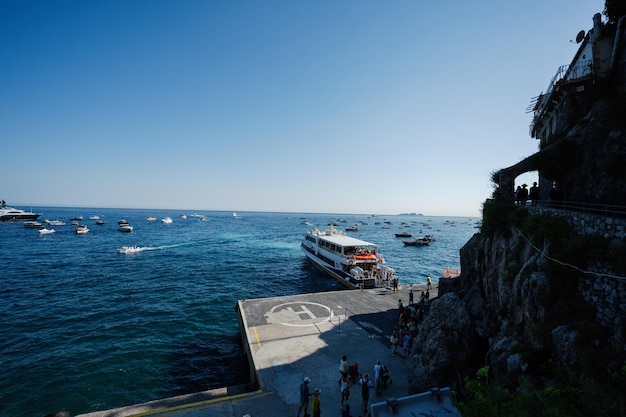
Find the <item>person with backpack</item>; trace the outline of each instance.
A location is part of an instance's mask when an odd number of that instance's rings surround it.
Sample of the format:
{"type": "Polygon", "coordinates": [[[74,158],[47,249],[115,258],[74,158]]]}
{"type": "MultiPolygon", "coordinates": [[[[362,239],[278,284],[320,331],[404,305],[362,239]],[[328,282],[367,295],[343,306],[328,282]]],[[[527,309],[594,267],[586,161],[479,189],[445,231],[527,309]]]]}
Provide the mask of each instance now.
{"type": "Polygon", "coordinates": [[[363,405],[363,411],[366,412],[368,405],[370,393],[370,389],[374,387],[374,386],[371,380],[369,380],[369,373],[364,373],[362,377],[360,378],[359,383],[361,385],[361,389],[363,405]]]}

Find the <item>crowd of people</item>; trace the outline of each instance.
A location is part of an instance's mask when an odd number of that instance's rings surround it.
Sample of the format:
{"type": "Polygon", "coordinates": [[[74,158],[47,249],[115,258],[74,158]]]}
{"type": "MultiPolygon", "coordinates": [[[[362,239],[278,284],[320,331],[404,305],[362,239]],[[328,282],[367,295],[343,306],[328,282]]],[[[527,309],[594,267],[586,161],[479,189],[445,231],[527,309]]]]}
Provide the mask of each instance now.
{"type": "MultiPolygon", "coordinates": [[[[370,394],[373,390],[377,395],[381,395],[392,383],[389,367],[379,359],[373,366],[372,378],[369,372],[360,373],[358,362],[349,363],[347,355],[343,355],[340,359],[339,366],[339,377],[337,382],[341,400],[339,405],[342,417],[362,417],[361,413],[353,416],[350,403],[351,389],[354,385],[359,387],[361,396],[361,409],[366,417],[370,415],[368,408],[370,401],[370,394]]],[[[408,306],[403,305],[402,299],[398,299],[398,323],[393,328],[389,339],[392,346],[392,356],[401,355],[404,359],[410,355],[412,341],[418,335],[418,326],[424,319],[429,300],[432,283],[430,276],[428,276],[426,289],[420,293],[419,300],[415,301],[415,293],[411,287],[408,293],[408,306]],[[401,353],[397,352],[399,347],[403,348],[401,353]]],[[[312,393],[309,389],[310,378],[305,377],[300,387],[300,405],[297,417],[304,411],[303,417],[319,417],[321,412],[320,389],[316,388],[312,393]],[[310,403],[310,414],[308,413],[310,403]]]]}
{"type": "MultiPolygon", "coordinates": [[[[375,390],[376,394],[381,395],[383,392],[392,382],[391,376],[388,367],[381,360],[377,360],[373,367],[373,380],[370,376],[369,372],[360,373],[356,362],[351,364],[348,362],[346,354],[340,359],[338,385],[341,396],[340,410],[342,417],[352,417],[350,405],[350,398],[351,388],[356,385],[360,387],[361,398],[362,402],[362,410],[366,416],[369,415],[368,408],[370,397],[370,391],[375,390]]],[[[299,389],[300,397],[299,408],[297,414],[298,417],[303,413],[303,417],[320,417],[321,413],[321,401],[320,399],[321,389],[317,388],[311,392],[309,385],[312,380],[308,377],[304,377],[299,389]]]]}

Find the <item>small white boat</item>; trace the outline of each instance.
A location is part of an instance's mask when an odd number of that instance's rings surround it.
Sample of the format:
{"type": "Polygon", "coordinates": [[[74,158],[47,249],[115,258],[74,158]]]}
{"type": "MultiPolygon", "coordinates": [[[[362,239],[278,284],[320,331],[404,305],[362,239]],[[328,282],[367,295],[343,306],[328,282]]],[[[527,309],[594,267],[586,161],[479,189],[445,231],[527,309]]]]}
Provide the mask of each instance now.
{"type": "Polygon", "coordinates": [[[42,235],[50,234],[55,233],[55,231],[54,229],[50,229],[44,228],[39,230],[39,234],[42,235]]]}
{"type": "Polygon", "coordinates": [[[132,246],[124,246],[121,248],[117,249],[118,253],[123,254],[130,254],[140,252],[144,250],[144,249],[145,248],[134,245],[130,245],[132,246]]]}
{"type": "Polygon", "coordinates": [[[166,217],[161,220],[163,224],[171,224],[173,222],[171,218],[170,217],[166,217]]]}
{"type": "Polygon", "coordinates": [[[27,228],[43,228],[44,226],[45,225],[37,221],[27,221],[25,222],[24,223],[24,227],[27,228]]]}
{"type": "Polygon", "coordinates": [[[93,216],[89,216],[89,219],[92,220],[100,220],[100,216],[96,215],[91,215],[93,216]]]}
{"type": "Polygon", "coordinates": [[[64,226],[66,223],[60,220],[54,219],[56,220],[49,220],[47,219],[43,221],[48,225],[57,226],[64,226]]]}
{"type": "Polygon", "coordinates": [[[87,234],[89,231],[88,227],[85,225],[80,225],[76,228],[75,233],[78,234],[87,234]]]}
{"type": "Polygon", "coordinates": [[[180,217],[182,217],[180,218],[184,220],[187,219],[187,215],[185,214],[181,214],[180,217]]]}
{"type": "Polygon", "coordinates": [[[131,232],[133,231],[133,227],[127,223],[124,223],[119,225],[119,231],[126,232],[131,232]]]}

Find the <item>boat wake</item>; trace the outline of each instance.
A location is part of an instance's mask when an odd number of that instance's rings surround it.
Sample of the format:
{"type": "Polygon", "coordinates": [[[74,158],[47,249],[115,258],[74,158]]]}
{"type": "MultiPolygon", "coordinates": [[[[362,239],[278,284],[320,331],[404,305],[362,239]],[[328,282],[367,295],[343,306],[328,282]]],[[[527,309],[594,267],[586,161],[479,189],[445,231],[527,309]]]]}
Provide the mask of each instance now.
{"type": "Polygon", "coordinates": [[[157,246],[151,247],[153,246],[148,246],[144,247],[135,245],[125,246],[117,249],[117,252],[121,254],[130,254],[142,252],[147,251],[152,251],[161,250],[179,247],[186,246],[197,243],[198,242],[193,242],[189,243],[184,243],[168,245],[157,246]]]}
{"type": "Polygon", "coordinates": [[[142,247],[134,245],[131,246],[124,246],[121,248],[117,249],[117,252],[121,254],[130,254],[137,253],[150,250],[154,250],[158,248],[150,247],[142,247]]]}

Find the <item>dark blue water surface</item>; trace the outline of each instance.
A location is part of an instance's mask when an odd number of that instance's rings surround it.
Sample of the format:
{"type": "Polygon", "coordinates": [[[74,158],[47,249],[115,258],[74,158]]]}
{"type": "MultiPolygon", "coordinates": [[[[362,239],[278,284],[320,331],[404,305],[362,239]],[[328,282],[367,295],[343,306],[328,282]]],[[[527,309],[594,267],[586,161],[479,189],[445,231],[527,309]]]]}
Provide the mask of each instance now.
{"type": "Polygon", "coordinates": [[[248,382],[248,366],[242,347],[235,307],[237,300],[336,290],[341,286],[311,267],[298,245],[304,233],[313,227],[324,228],[331,221],[337,222],[339,229],[358,223],[360,230],[348,234],[378,244],[389,266],[395,269],[402,285],[424,283],[427,273],[438,278],[444,267],[459,268],[459,250],[474,233],[477,219],[415,216],[382,216],[243,212],[236,217],[230,212],[197,212],[205,217],[205,222],[187,212],[187,220],[181,219],[181,211],[41,207],[32,210],[42,213],[41,219],[65,220],[66,226],[46,226],[57,231],[41,237],[36,229],[24,228],[22,222],[0,223],[0,367],[0,416],[40,416],[65,409],[73,415],[107,409],[178,395],[248,382]],[[394,233],[433,234],[438,239],[427,247],[406,247],[394,233]],[[81,214],[90,231],[87,235],[76,235],[68,219],[81,214]],[[136,254],[118,254],[117,248],[134,244],[150,249],[136,254]],[[118,219],[125,219],[135,228],[131,234],[118,231],[118,219]],[[90,216],[99,214],[106,224],[97,226],[90,216]],[[170,225],[160,222],[166,215],[174,219],[170,225]],[[153,215],[157,221],[145,220],[153,215]]]}

